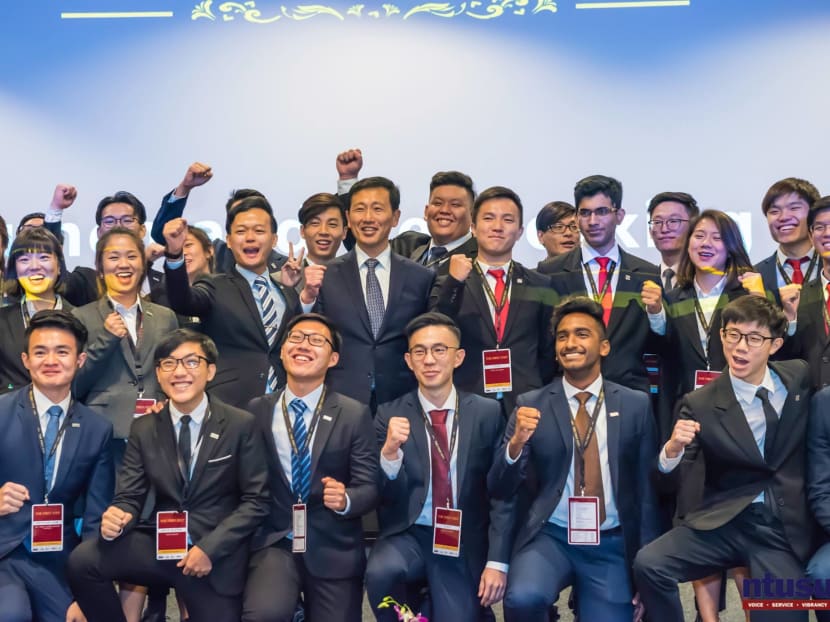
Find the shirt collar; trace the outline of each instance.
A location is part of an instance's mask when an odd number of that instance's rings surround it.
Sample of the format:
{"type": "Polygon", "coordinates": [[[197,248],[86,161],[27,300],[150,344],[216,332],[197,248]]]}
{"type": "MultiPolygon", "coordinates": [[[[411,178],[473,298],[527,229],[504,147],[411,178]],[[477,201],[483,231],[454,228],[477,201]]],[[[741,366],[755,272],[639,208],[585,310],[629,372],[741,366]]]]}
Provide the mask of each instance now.
{"type": "Polygon", "coordinates": [[[144,311],[141,304],[141,296],[139,295],[136,299],[136,303],[129,307],[127,307],[115,301],[112,297],[108,296],[107,297],[115,311],[120,314],[128,314],[135,313],[136,309],[144,311]]]}
{"type": "MultiPolygon", "coordinates": [[[[203,393],[202,400],[190,414],[191,418],[197,425],[201,425],[204,419],[208,406],[208,401],[207,394],[203,393]]],[[[169,406],[170,413],[174,427],[179,422],[184,413],[180,412],[175,406],[171,400],[169,406]]]]}
{"type": "Polygon", "coordinates": [[[454,413],[455,407],[456,406],[457,392],[455,386],[453,385],[449,394],[443,405],[439,407],[429,401],[419,388],[417,393],[420,404],[424,412],[428,414],[430,410],[447,410],[454,413]]]}
{"type": "MultiPolygon", "coordinates": [[[[388,270],[391,262],[391,245],[387,244],[387,246],[376,258],[380,267],[388,270]]],[[[360,268],[362,268],[366,260],[370,258],[368,254],[363,251],[360,247],[356,245],[355,250],[358,266],[360,268]]]]}
{"type": "Polygon", "coordinates": [[[676,278],[678,271],[679,267],[679,263],[672,265],[668,265],[661,261],[659,265],[660,274],[661,278],[662,278],[666,270],[669,269],[673,270],[676,278]]]}
{"type": "Polygon", "coordinates": [[[262,274],[258,274],[252,271],[242,267],[237,264],[234,266],[241,276],[248,282],[250,286],[253,286],[255,279],[261,276],[265,276],[266,281],[270,281],[267,265],[262,274]]]}
{"type": "Polygon", "coordinates": [[[615,241],[613,245],[606,254],[601,254],[595,249],[587,244],[583,239],[581,246],[582,259],[583,263],[588,263],[598,257],[607,257],[614,261],[615,265],[619,266],[620,262],[620,253],[618,244],[615,241]]]}
{"type": "Polygon", "coordinates": [[[446,249],[448,253],[459,247],[465,243],[472,238],[471,232],[467,232],[466,234],[459,238],[448,243],[442,245],[436,244],[435,240],[431,238],[428,246],[427,253],[431,249],[437,246],[440,246],[446,249]]]}
{"type": "Polygon", "coordinates": [[[562,378],[563,388],[566,396],[569,400],[574,398],[577,393],[588,391],[593,397],[598,397],[603,385],[603,378],[601,374],[586,388],[582,389],[578,388],[569,383],[565,377],[562,378]]]}
{"type": "Polygon", "coordinates": [[[727,278],[725,274],[708,293],[703,293],[696,280],[693,280],[693,283],[697,297],[700,298],[709,297],[720,296],[725,286],[727,278]]]}
{"type": "Polygon", "coordinates": [[[32,385],[34,399],[38,414],[41,418],[45,416],[49,408],[56,405],[61,407],[65,416],[67,414],[71,398],[71,390],[62,401],[56,404],[54,403],[37,388],[36,386],[32,385]]]}
{"type": "Polygon", "coordinates": [[[487,274],[488,270],[493,269],[502,269],[507,273],[513,261],[511,260],[504,264],[498,265],[489,265],[485,263],[478,259],[475,259],[484,274],[487,274]]]}
{"type": "MultiPolygon", "coordinates": [[[[308,414],[314,413],[322,396],[324,387],[324,383],[322,383],[309,393],[300,398],[306,405],[308,414]]],[[[286,407],[290,404],[293,400],[299,398],[286,386],[284,393],[286,407]]]]}
{"type": "Polygon", "coordinates": [[[748,405],[755,399],[758,388],[762,387],[767,388],[771,397],[775,392],[775,385],[772,378],[769,367],[767,367],[761,384],[757,386],[735,377],[730,370],[729,375],[733,390],[737,398],[744,403],[748,405]]]}
{"type": "MultiPolygon", "coordinates": [[[[788,256],[783,253],[780,247],[777,247],[776,253],[778,261],[782,266],[786,265],[787,260],[790,259],[788,256]]],[[[815,254],[815,249],[813,248],[804,255],[808,260],[812,260],[815,254]]]]}

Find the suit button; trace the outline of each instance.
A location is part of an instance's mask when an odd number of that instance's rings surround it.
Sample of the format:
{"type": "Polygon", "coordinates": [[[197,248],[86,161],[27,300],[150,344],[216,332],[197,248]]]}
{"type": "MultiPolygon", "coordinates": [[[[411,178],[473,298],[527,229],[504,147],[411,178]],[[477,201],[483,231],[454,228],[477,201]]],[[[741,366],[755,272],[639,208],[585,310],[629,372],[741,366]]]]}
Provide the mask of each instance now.
{"type": "Polygon", "coordinates": [[[785,503],[783,498],[778,498],[777,501],[778,505],[783,507],[785,503]]]}
{"type": "Polygon", "coordinates": [[[823,356],[822,359],[822,363],[830,363],[830,357],[826,356],[823,356]]]}

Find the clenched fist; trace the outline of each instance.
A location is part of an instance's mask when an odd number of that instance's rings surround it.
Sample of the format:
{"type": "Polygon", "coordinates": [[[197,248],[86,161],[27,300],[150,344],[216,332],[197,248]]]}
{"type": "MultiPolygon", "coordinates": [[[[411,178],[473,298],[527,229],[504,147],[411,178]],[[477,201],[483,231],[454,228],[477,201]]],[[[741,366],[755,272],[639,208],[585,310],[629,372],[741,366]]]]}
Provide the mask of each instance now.
{"type": "Polygon", "coordinates": [[[387,437],[382,449],[382,455],[387,460],[392,461],[397,459],[397,453],[401,446],[408,440],[410,433],[410,424],[408,419],[404,417],[391,417],[388,424],[387,431],[387,437]]]}
{"type": "Polygon", "coordinates": [[[514,432],[509,442],[508,447],[510,457],[514,460],[518,458],[524,446],[533,435],[536,430],[541,417],[541,413],[538,409],[529,407],[519,407],[516,412],[516,420],[514,432]]]}
{"type": "Polygon", "coordinates": [[[187,221],[182,218],[176,218],[165,223],[163,230],[163,234],[165,241],[166,252],[170,255],[175,256],[180,256],[183,252],[183,247],[186,240],[187,232],[187,221]]]}
{"type": "Polygon", "coordinates": [[[473,268],[473,260],[462,254],[458,253],[450,256],[449,267],[449,274],[455,279],[462,282],[466,280],[473,268]]]}
{"type": "Polygon", "coordinates": [[[643,284],[641,292],[641,299],[649,314],[658,314],[662,309],[662,289],[660,285],[650,280],[646,280],[643,284]]]}
{"type": "Polygon", "coordinates": [[[699,422],[687,419],[679,419],[676,423],[671,436],[664,447],[667,457],[671,459],[676,458],[686,446],[690,444],[700,430],[700,426],[699,422]]]}
{"type": "Polygon", "coordinates": [[[124,337],[128,334],[128,329],[122,316],[113,310],[105,319],[104,324],[104,328],[113,335],[120,339],[124,337]]]}
{"type": "Polygon", "coordinates": [[[74,202],[77,196],[77,191],[74,186],[66,184],[57,184],[54,191],[51,206],[54,210],[64,210],[70,207],[74,202]]]}
{"type": "Polygon", "coordinates": [[[25,486],[12,482],[6,482],[0,489],[0,516],[2,516],[18,512],[22,507],[25,501],[29,500],[30,496],[28,490],[25,486]]]}
{"type": "Polygon", "coordinates": [[[305,281],[305,285],[300,297],[303,304],[310,304],[314,302],[318,296],[322,285],[326,269],[325,265],[316,264],[307,266],[304,271],[305,281]]]}
{"type": "Polygon", "coordinates": [[[362,167],[363,163],[362,153],[360,149],[349,149],[339,154],[336,158],[336,168],[340,180],[356,179],[362,167]]]}
{"type": "Polygon", "coordinates": [[[201,186],[211,179],[213,175],[212,169],[209,165],[199,162],[193,162],[188,168],[182,180],[173,193],[176,198],[182,198],[189,195],[189,192],[195,187],[201,186]]]}
{"type": "Polygon", "coordinates": [[[321,480],[324,486],[323,495],[323,500],[325,507],[337,512],[343,512],[346,508],[346,492],[345,485],[331,477],[325,477],[321,480]]]}
{"type": "Polygon", "coordinates": [[[131,513],[126,512],[115,506],[109,506],[102,516],[101,525],[101,533],[104,538],[108,540],[112,540],[120,536],[124,528],[133,518],[131,513]]]}

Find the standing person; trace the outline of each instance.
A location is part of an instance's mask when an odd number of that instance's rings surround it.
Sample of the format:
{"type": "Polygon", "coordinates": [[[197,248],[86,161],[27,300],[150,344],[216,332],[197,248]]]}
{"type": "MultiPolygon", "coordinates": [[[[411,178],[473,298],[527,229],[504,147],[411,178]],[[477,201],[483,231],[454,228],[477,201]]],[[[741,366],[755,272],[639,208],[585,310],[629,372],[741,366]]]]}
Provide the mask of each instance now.
{"type": "Polygon", "coordinates": [[[184,602],[192,622],[239,620],[251,537],[268,511],[267,472],[262,438],[250,413],[231,407],[205,392],[207,383],[216,372],[217,350],[210,337],[185,329],[175,330],[158,342],[153,361],[158,382],[169,399],[164,408],[140,418],[133,425],[112,503],[101,518],[101,538],[85,542],[72,553],[69,564],[70,587],[88,622],[117,622],[126,620],[113,585],[115,580],[173,586],[184,602]],[[167,545],[157,541],[159,525],[169,524],[172,520],[177,531],[167,545]],[[142,520],[142,511],[151,489],[155,490],[148,521],[142,520]]]}
{"type": "MultiPolygon", "coordinates": [[[[747,565],[752,578],[798,579],[804,575],[804,565],[812,550],[812,518],[808,509],[805,484],[807,419],[811,392],[807,365],[802,361],[769,362],[769,357],[781,347],[788,320],[773,302],[758,296],[743,296],[731,302],[722,312],[722,340],[729,371],[683,398],[673,433],[659,454],[659,469],[672,482],[681,484],[681,494],[687,500],[678,525],[641,550],[635,559],[634,574],[647,612],[658,621],[680,622],[684,619],[677,583],[702,578],[723,569],[747,565]]],[[[807,620],[807,612],[755,611],[752,620],[807,620]]],[[[772,598],[770,593],[757,596],[772,598]]]]}
{"type": "Polygon", "coordinates": [[[34,314],[26,329],[21,357],[31,376],[32,383],[0,398],[0,473],[4,482],[0,489],[0,600],[3,620],[37,620],[41,622],[76,621],[76,607],[67,615],[72,599],[67,580],[66,565],[69,554],[80,541],[74,525],[75,508],[83,508],[81,537],[85,540],[96,538],[101,513],[111,499],[114,481],[111,450],[112,426],[102,417],[76,401],[71,391],[72,379],[83,364],[86,328],[66,310],[46,310],[34,314]],[[60,524],[58,534],[49,534],[50,543],[43,543],[32,519],[42,521],[41,514],[57,512],[49,517],[60,524]]]}
{"type": "Polygon", "coordinates": [[[574,297],[556,307],[552,321],[557,356],[564,375],[540,389],[521,395],[489,474],[489,492],[496,498],[511,499],[532,471],[539,481],[516,534],[504,602],[505,622],[546,622],[549,609],[565,586],[573,585],[578,592],[577,613],[580,621],[631,622],[638,599],[634,593],[630,566],[637,551],[659,534],[657,503],[651,480],[651,468],[657,447],[656,432],[648,395],[610,382],[601,373],[601,360],[610,354],[601,305],[585,297],[574,297]]]}
{"type": "Polygon", "coordinates": [[[455,382],[462,390],[497,399],[501,402],[505,419],[513,409],[517,395],[542,386],[552,378],[554,370],[553,341],[549,326],[552,309],[549,279],[512,260],[512,251],[523,232],[523,210],[521,200],[515,192],[508,188],[497,186],[485,190],[477,198],[473,208],[473,231],[478,242],[478,254],[474,261],[460,254],[450,258],[449,273],[435,289],[433,306],[436,310],[453,318],[461,330],[461,346],[467,354],[455,375],[455,382]]]}
{"type": "Polygon", "coordinates": [[[330,389],[326,381],[327,372],[338,362],[342,344],[340,334],[330,319],[314,313],[295,316],[288,325],[280,353],[288,376],[285,390],[255,399],[249,406],[266,441],[271,503],[270,512],[253,541],[242,614],[243,622],[291,622],[301,594],[308,622],[357,622],[361,620],[363,574],[365,563],[361,518],[377,504],[377,461],[369,408],[330,389]],[[303,524],[303,533],[298,533],[298,524],[303,524]]]}
{"type": "Polygon", "coordinates": [[[433,620],[478,620],[480,607],[488,607],[503,598],[511,545],[513,501],[494,500],[487,495],[486,479],[505,424],[496,402],[458,390],[453,383],[453,374],[465,357],[458,326],[448,317],[431,311],[414,319],[406,326],[409,348],[405,359],[418,380],[418,389],[379,408],[375,425],[380,452],[381,478],[381,502],[379,508],[380,537],[371,550],[366,573],[366,590],[377,620],[395,620],[393,612],[377,608],[387,594],[404,603],[407,586],[425,581],[429,586],[433,620]],[[457,518],[462,530],[446,550],[436,551],[432,539],[447,518],[457,518]]]}
{"type": "Polygon", "coordinates": [[[554,201],[544,205],[537,215],[535,222],[538,240],[546,250],[546,258],[537,263],[537,270],[541,270],[545,266],[549,264],[553,258],[575,249],[579,243],[579,229],[576,218],[576,210],[574,206],[564,201],[554,201]]]}
{"type": "Polygon", "coordinates": [[[654,196],[649,203],[647,210],[649,218],[649,232],[653,242],[661,257],[659,267],[660,284],[667,293],[676,286],[680,263],[683,257],[692,221],[696,219],[700,212],[697,202],[692,195],[684,192],[661,192],[654,196]]]}

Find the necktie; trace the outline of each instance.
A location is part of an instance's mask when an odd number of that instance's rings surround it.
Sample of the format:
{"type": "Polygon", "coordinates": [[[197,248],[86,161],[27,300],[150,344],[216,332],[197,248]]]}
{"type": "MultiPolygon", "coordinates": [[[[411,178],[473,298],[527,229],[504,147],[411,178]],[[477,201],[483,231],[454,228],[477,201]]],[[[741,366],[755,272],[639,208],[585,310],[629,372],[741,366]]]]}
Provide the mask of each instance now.
{"type": "Polygon", "coordinates": [[[364,262],[367,267],[366,290],[366,300],[368,313],[373,336],[377,338],[382,324],[385,311],[385,307],[381,287],[375,271],[379,261],[375,258],[369,258],[364,262]]]}
{"type": "Polygon", "coordinates": [[[45,483],[47,493],[51,485],[57,451],[51,452],[55,444],[59,430],[59,422],[64,410],[59,406],[51,406],[47,411],[49,418],[44,436],[44,449],[43,462],[45,483]]]}
{"type": "Polygon", "coordinates": [[[446,423],[448,413],[446,409],[440,410],[436,409],[428,412],[436,442],[447,459],[443,459],[434,446],[431,452],[432,482],[432,498],[433,516],[436,508],[452,507],[453,503],[451,482],[448,462],[451,458],[448,445],[446,423]]]}
{"type": "Polygon", "coordinates": [[[446,248],[442,246],[434,246],[429,249],[426,259],[425,265],[433,268],[433,270],[437,269],[437,265],[440,260],[449,253],[446,248]]]}
{"type": "MultiPolygon", "coordinates": [[[[574,477],[575,486],[578,493],[581,479],[581,468],[584,467],[585,495],[599,497],[600,525],[604,522],[606,516],[604,494],[600,464],[600,460],[596,430],[594,429],[590,441],[583,454],[583,461],[575,460],[574,477]]],[[[583,443],[590,427],[590,417],[587,411],[586,404],[592,394],[588,392],[579,392],[575,396],[579,404],[575,418],[576,428],[583,443]]]]}
{"type": "MultiPolygon", "coordinates": [[[[826,287],[826,295],[825,306],[827,310],[827,316],[825,317],[830,317],[830,282],[826,287]]],[[[830,325],[829,327],[826,318],[825,321],[825,330],[826,334],[830,332],[830,325]]]]}
{"type": "Polygon", "coordinates": [[[673,279],[676,274],[674,270],[670,268],[666,268],[662,274],[664,282],[663,283],[664,290],[668,291],[673,288],[673,279]]]}
{"type": "Polygon", "coordinates": [[[305,424],[304,415],[307,410],[306,402],[296,397],[290,402],[290,407],[294,415],[293,433],[294,441],[299,453],[292,448],[291,462],[292,474],[292,488],[301,503],[307,503],[309,497],[311,481],[310,454],[307,439],[307,429],[305,424]]]}
{"type": "Polygon", "coordinates": [[[600,302],[603,309],[603,319],[606,326],[609,324],[611,312],[613,304],[613,294],[611,284],[608,280],[608,270],[609,264],[614,265],[608,257],[597,257],[596,261],[600,267],[598,279],[598,294],[604,292],[600,302]],[[608,283],[607,290],[605,284],[608,283]]]}
{"type": "Polygon", "coordinates": [[[509,300],[505,300],[504,306],[498,311],[495,306],[500,303],[504,294],[505,287],[505,283],[504,279],[505,273],[504,269],[488,269],[487,273],[494,278],[496,282],[494,292],[495,303],[494,308],[494,327],[497,338],[497,342],[501,342],[503,338],[505,325],[509,310],[509,300]]]}
{"type": "Polygon", "coordinates": [[[769,463],[779,421],[778,414],[772,405],[769,400],[769,391],[764,386],[757,389],[756,395],[761,401],[766,422],[766,429],[764,445],[764,459],[769,463]]]}
{"type": "Polygon", "coordinates": [[[804,275],[801,268],[801,264],[806,261],[809,261],[809,257],[804,257],[799,259],[787,259],[786,263],[790,265],[793,271],[791,279],[793,284],[803,284],[804,280],[804,275]]]}
{"type": "Polygon", "coordinates": [[[190,466],[192,457],[191,450],[191,436],[190,423],[193,418],[189,415],[183,415],[180,420],[181,428],[179,433],[178,446],[179,451],[183,464],[184,471],[183,475],[185,480],[189,480],[190,474],[190,466]]]}
{"type": "MultiPolygon", "coordinates": [[[[269,347],[273,347],[276,340],[279,323],[277,307],[272,294],[269,288],[265,277],[261,275],[254,280],[253,291],[261,310],[261,318],[265,332],[269,347]]],[[[277,386],[277,379],[275,367],[270,366],[268,375],[267,388],[269,392],[275,391],[277,386]]]]}

